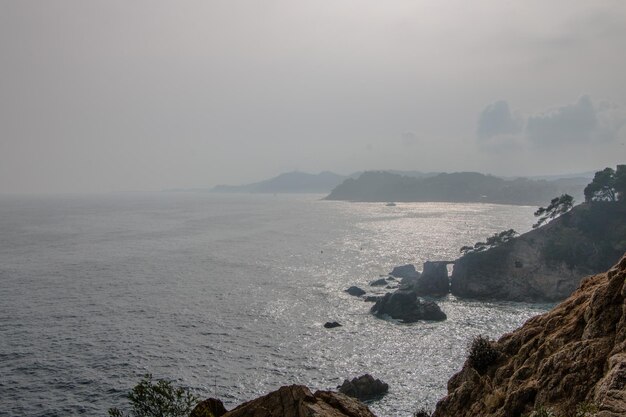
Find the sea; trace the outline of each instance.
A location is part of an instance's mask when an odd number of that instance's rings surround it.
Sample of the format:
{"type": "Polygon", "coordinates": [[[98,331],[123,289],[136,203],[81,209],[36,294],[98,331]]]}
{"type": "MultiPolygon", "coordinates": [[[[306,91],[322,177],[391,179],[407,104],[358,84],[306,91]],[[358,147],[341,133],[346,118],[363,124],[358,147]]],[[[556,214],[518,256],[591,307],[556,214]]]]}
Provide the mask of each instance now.
{"type": "Polygon", "coordinates": [[[447,380],[463,366],[471,339],[480,334],[495,339],[549,309],[551,305],[464,300],[450,296],[437,301],[448,317],[446,321],[405,324],[375,317],[368,311],[372,305],[343,291],[354,284],[375,295],[391,290],[367,285],[396,266],[411,263],[419,268],[426,260],[452,260],[459,256],[459,248],[511,227],[521,233],[531,229],[535,207],[486,204],[436,203],[363,203],[324,201],[321,195],[219,194],[204,192],[157,192],[90,195],[0,196],[0,416],[105,416],[110,407],[128,408],[127,392],[148,373],[189,389],[200,398],[219,397],[228,409],[285,385],[302,384],[314,389],[334,389],[345,380],[367,373],[390,384],[388,395],[367,405],[380,417],[409,416],[419,408],[433,410],[437,401],[445,396],[447,380]],[[322,326],[326,321],[337,321],[343,326],[329,330],[322,326]]]}

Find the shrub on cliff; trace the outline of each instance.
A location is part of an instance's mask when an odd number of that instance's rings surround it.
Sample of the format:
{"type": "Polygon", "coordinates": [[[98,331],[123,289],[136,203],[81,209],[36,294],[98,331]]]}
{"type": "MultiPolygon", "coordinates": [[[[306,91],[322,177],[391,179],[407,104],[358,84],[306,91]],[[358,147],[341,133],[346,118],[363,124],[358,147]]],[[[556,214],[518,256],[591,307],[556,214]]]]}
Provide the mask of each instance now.
{"type": "Polygon", "coordinates": [[[500,245],[514,238],[518,233],[513,229],[509,229],[493,235],[487,238],[485,242],[476,242],[473,247],[471,246],[463,246],[459,251],[465,255],[472,253],[481,252],[486,250],[500,245]]]}
{"type": "Polygon", "coordinates": [[[188,417],[198,399],[185,388],[174,387],[170,381],[160,380],[153,382],[151,374],[147,374],[129,393],[127,396],[131,404],[131,410],[129,414],[125,414],[117,408],[112,408],[107,411],[110,417],[188,417]]]}
{"type": "Polygon", "coordinates": [[[479,334],[478,336],[474,337],[470,345],[468,358],[472,367],[479,372],[483,372],[491,365],[495,363],[499,356],[499,352],[493,345],[491,341],[479,334]]]}

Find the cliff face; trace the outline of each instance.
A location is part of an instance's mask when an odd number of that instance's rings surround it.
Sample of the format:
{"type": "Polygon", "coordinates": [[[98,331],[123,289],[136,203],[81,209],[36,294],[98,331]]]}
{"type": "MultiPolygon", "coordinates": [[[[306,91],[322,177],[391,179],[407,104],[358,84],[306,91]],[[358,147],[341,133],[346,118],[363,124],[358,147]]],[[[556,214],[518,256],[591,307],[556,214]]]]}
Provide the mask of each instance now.
{"type": "Polygon", "coordinates": [[[620,204],[601,203],[591,205],[583,204],[576,207],[570,212],[539,228],[533,230],[492,249],[463,256],[456,261],[451,278],[451,293],[457,296],[475,298],[488,298],[519,301],[555,301],[564,299],[575,290],[584,276],[605,270],[613,264],[626,249],[626,205],[620,204]]]}
{"type": "Polygon", "coordinates": [[[608,272],[586,278],[571,296],[548,313],[532,318],[519,329],[503,337],[492,345],[499,353],[498,359],[480,373],[467,360],[462,370],[451,378],[448,384],[448,396],[439,402],[433,417],[468,416],[518,417],[540,407],[552,408],[557,416],[573,416],[577,406],[584,403],[594,404],[599,410],[598,417],[626,416],[626,255],[608,272]]]}

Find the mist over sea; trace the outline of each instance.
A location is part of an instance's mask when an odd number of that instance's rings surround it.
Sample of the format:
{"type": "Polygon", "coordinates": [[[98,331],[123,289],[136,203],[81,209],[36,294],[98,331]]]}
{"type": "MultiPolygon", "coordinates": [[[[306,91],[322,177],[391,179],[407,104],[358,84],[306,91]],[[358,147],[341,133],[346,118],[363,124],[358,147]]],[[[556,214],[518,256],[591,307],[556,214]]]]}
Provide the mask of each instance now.
{"type": "Polygon", "coordinates": [[[342,291],[353,284],[371,290],[366,284],[399,264],[414,263],[420,270],[422,261],[456,259],[459,248],[511,227],[521,233],[531,228],[535,207],[480,204],[408,203],[389,208],[382,203],[356,203],[321,201],[321,195],[221,195],[205,193],[136,193],[89,196],[0,196],[0,416],[37,416],[104,415],[110,406],[126,406],[125,394],[147,372],[191,388],[200,397],[220,397],[229,408],[287,384],[304,384],[314,390],[334,388],[344,380],[367,372],[391,385],[389,395],[369,406],[380,417],[408,416],[419,407],[432,408],[445,393],[447,380],[463,365],[468,341],[477,333],[496,338],[549,308],[545,305],[460,301],[451,296],[438,303],[449,317],[443,322],[405,325],[375,318],[368,312],[371,305],[342,291]],[[327,321],[339,321],[344,327],[327,330],[322,325],[327,321]]]}

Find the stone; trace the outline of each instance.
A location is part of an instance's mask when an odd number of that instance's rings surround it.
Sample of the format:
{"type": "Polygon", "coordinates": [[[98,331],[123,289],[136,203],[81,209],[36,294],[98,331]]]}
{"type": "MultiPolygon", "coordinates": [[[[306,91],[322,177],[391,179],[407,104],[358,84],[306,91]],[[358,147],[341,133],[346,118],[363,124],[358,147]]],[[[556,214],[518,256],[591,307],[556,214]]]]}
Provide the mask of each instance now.
{"type": "Polygon", "coordinates": [[[399,289],[393,293],[387,293],[382,297],[376,301],[375,305],[371,308],[371,312],[378,316],[387,316],[408,323],[415,322],[420,320],[435,321],[445,320],[447,317],[435,302],[420,299],[415,291],[399,289]]]}
{"type": "Polygon", "coordinates": [[[365,374],[351,380],[344,380],[343,384],[338,387],[339,392],[352,397],[362,400],[370,400],[382,397],[384,395],[388,392],[389,386],[385,383],[378,379],[373,378],[370,374],[365,374]]]}
{"type": "Polygon", "coordinates": [[[385,286],[387,285],[387,281],[385,278],[381,278],[370,282],[369,285],[372,286],[385,286]]]}
{"type": "Polygon", "coordinates": [[[212,398],[210,398],[197,404],[195,408],[192,411],[189,417],[220,417],[227,413],[227,411],[223,404],[221,400],[212,398]]]}
{"type": "Polygon", "coordinates": [[[365,294],[367,292],[362,289],[356,286],[352,286],[347,289],[344,291],[353,296],[360,296],[365,294]]]}
{"type": "Polygon", "coordinates": [[[223,417],[376,417],[367,406],[355,399],[340,393],[328,391],[318,391],[313,394],[307,387],[298,385],[284,386],[266,395],[245,403],[226,413],[223,417]]]}
{"type": "Polygon", "coordinates": [[[339,323],[335,321],[331,322],[326,322],[324,325],[324,327],[328,329],[333,328],[339,327],[343,326],[339,323]]]}
{"type": "Polygon", "coordinates": [[[381,298],[381,296],[370,295],[368,296],[363,297],[364,301],[369,302],[375,302],[381,298]]]}
{"type": "Polygon", "coordinates": [[[447,295],[450,291],[449,276],[448,278],[447,265],[450,262],[434,262],[428,261],[423,264],[423,272],[415,282],[412,287],[420,296],[433,296],[437,297],[447,295]]]}
{"type": "Polygon", "coordinates": [[[419,272],[418,272],[413,264],[406,264],[408,265],[397,266],[393,268],[389,275],[390,275],[396,278],[404,278],[410,280],[414,280],[419,276],[419,272]]]}

